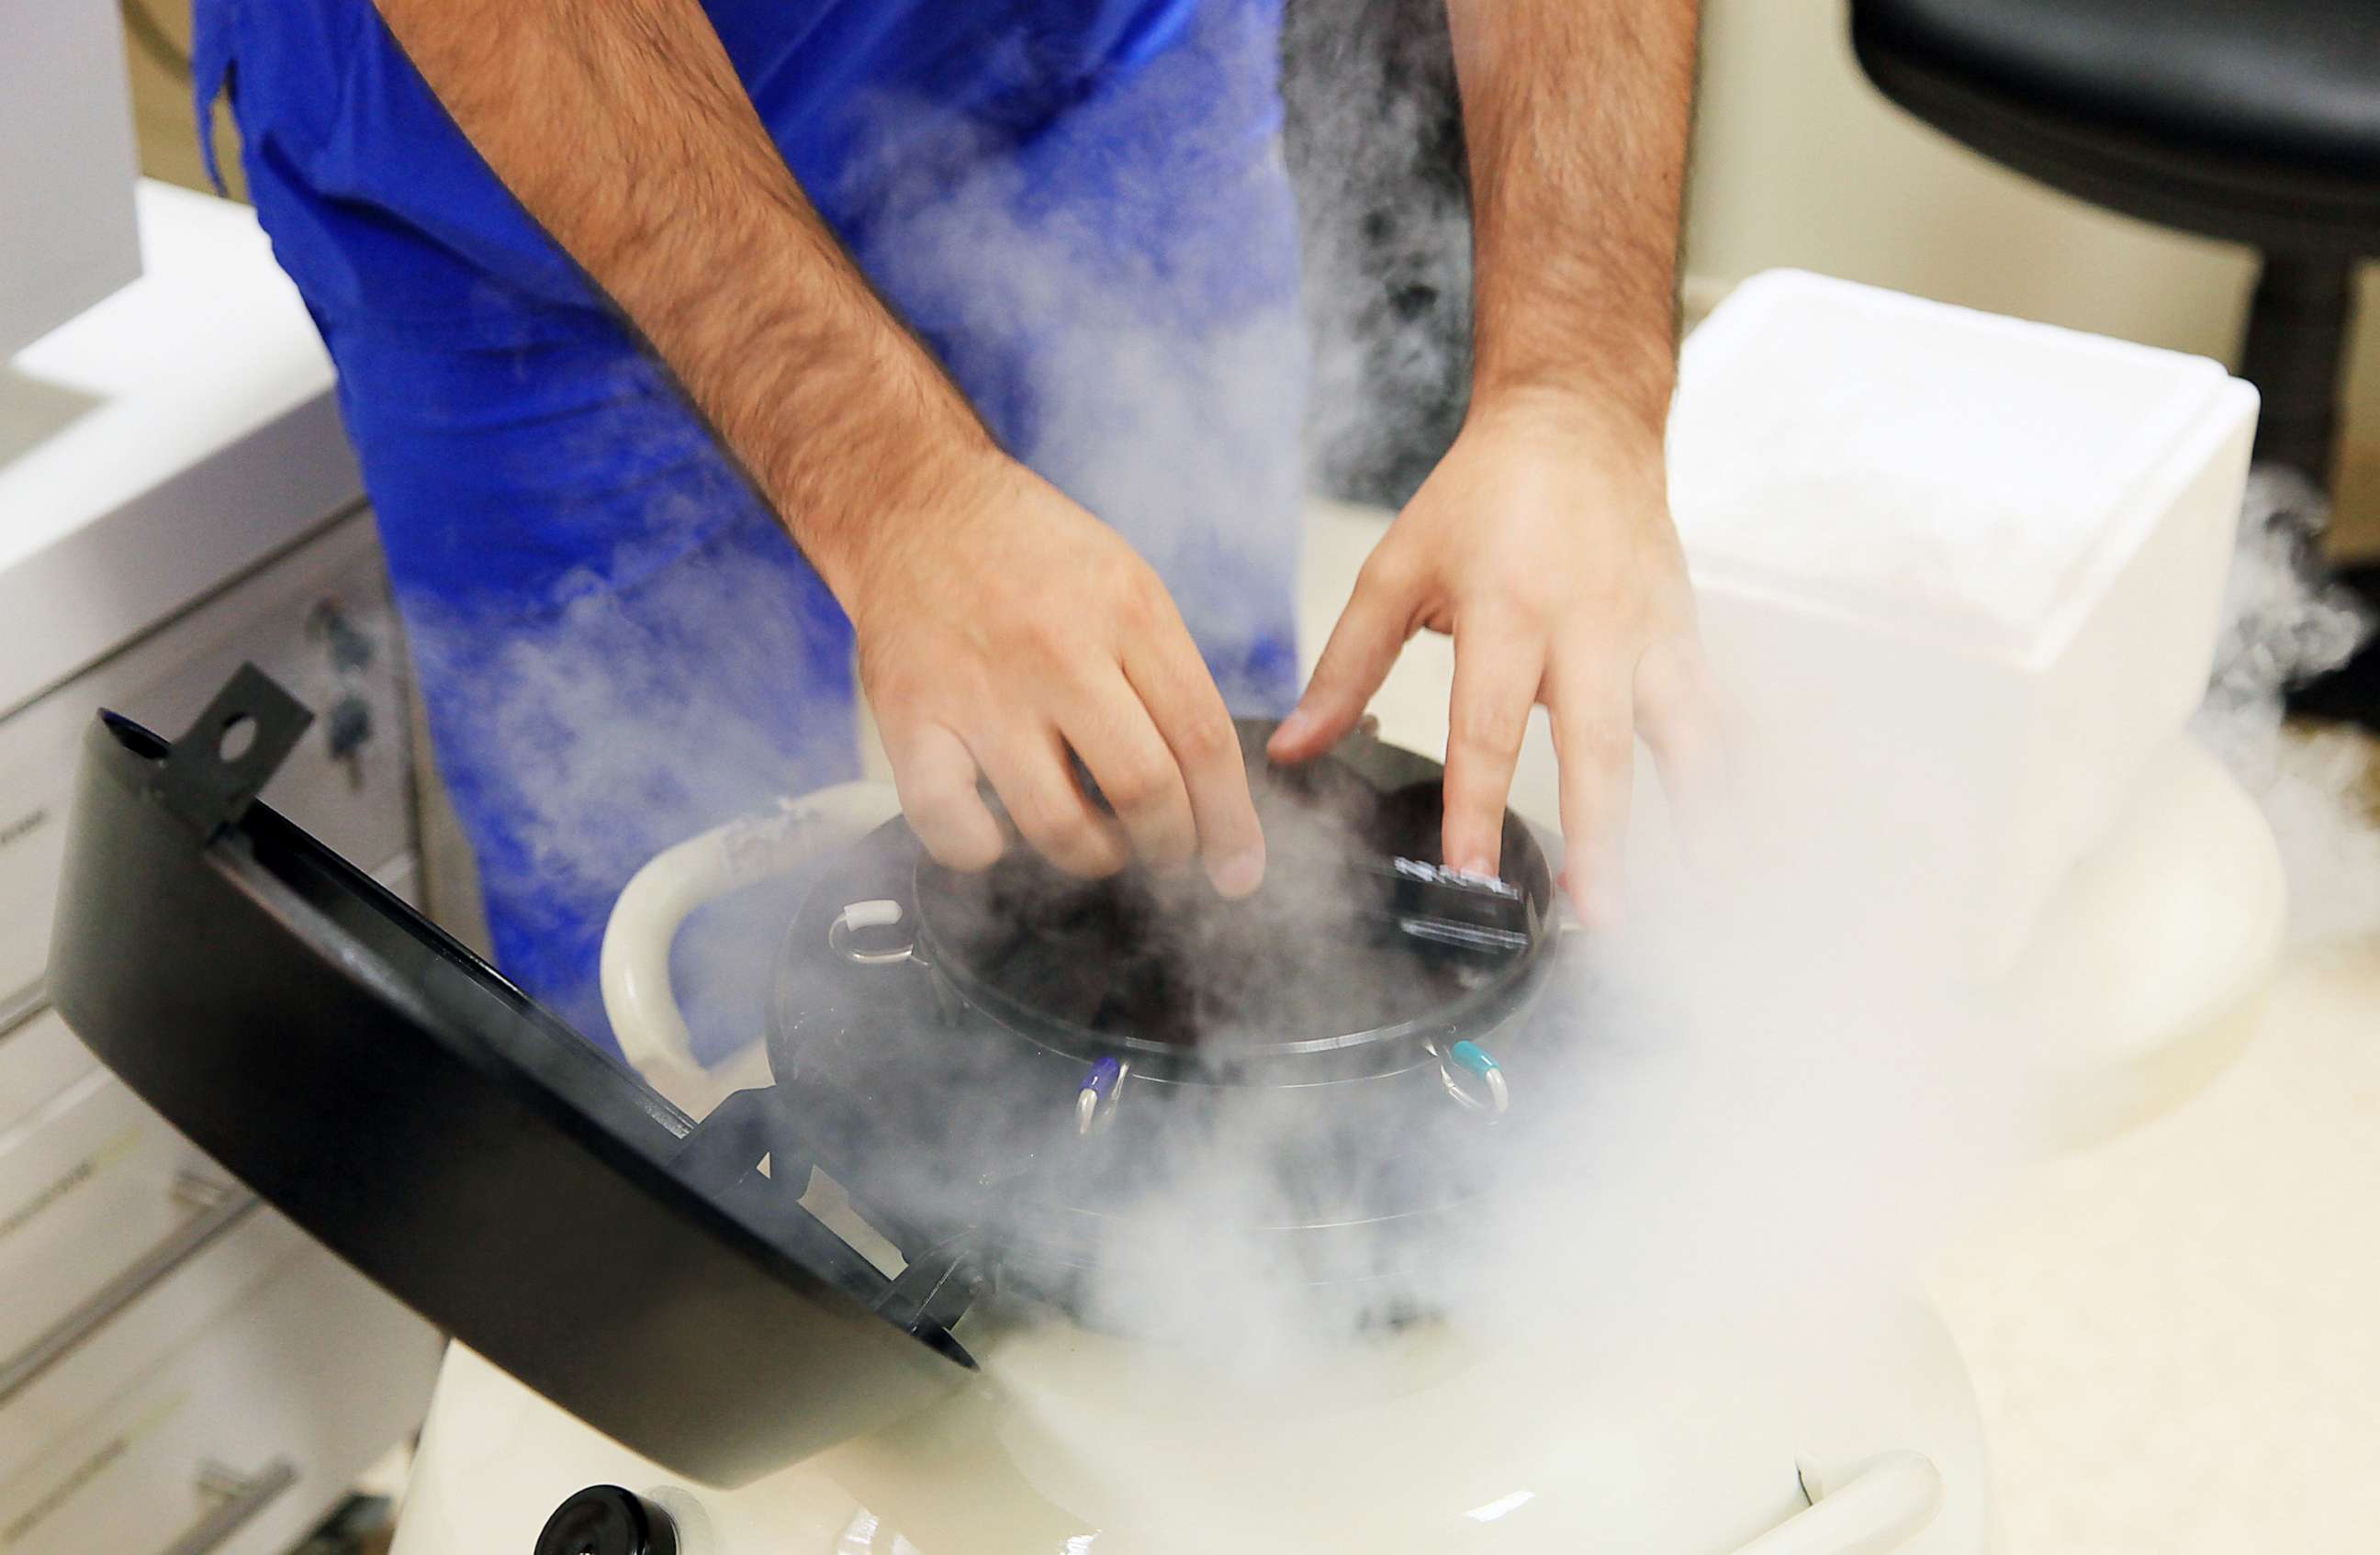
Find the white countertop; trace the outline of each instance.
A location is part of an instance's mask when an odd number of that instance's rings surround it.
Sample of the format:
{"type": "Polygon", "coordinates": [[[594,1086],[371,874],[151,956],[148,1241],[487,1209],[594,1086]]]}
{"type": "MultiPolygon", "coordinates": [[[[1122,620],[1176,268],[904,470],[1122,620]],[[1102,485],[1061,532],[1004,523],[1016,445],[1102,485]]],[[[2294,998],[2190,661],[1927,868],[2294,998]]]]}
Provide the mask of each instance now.
{"type": "Polygon", "coordinates": [[[137,192],[145,275],[18,353],[0,372],[0,712],[17,705],[360,501],[360,480],[335,416],[331,365],[293,285],[277,267],[251,212],[238,205],[144,179],[137,192]]]}

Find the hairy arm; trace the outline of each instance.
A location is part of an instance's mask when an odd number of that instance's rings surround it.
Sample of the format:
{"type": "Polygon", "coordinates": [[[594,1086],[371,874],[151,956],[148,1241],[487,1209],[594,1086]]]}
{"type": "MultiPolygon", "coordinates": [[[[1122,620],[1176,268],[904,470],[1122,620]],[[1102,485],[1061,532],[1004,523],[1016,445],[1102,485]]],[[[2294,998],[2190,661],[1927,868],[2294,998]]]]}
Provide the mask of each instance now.
{"type": "Polygon", "coordinates": [[[962,468],[993,452],[990,440],[958,391],[882,304],[806,198],[759,120],[698,0],[378,0],[390,28],[463,132],[511,191],[645,336],[751,476],[840,597],[849,587],[856,540],[882,511],[929,507],[962,468]]]}
{"type": "Polygon", "coordinates": [[[1658,436],[1674,380],[1676,270],[1695,50],[1695,0],[1448,0],[1473,182],[1475,256],[1475,396],[1493,402],[1514,396],[1555,396],[1658,436]]]}
{"type": "Polygon", "coordinates": [[[1615,915],[1635,734],[1651,745],[1669,790],[1692,811],[1716,778],[1718,738],[1680,550],[1667,509],[1661,439],[1675,366],[1675,277],[1696,29],[1694,0],[1448,0],[1472,173],[1475,233],[1475,364],[1472,404],[1458,440],[1377,548],[1275,755],[1294,760],[1318,753],[1354,723],[1411,633],[1427,628],[1453,634],[1457,654],[1447,754],[1445,857],[1459,867],[1492,868],[1499,862],[1501,820],[1532,705],[1548,708],[1561,769],[1561,809],[1572,890],[1591,922],[1615,915]]]}
{"type": "Polygon", "coordinates": [[[468,139],[535,219],[589,273],[657,352],[791,531],[855,623],[862,674],[909,818],[935,856],[958,868],[984,867],[1003,850],[1005,830],[978,796],[978,777],[990,780],[1018,831],[1061,867],[1089,875],[1116,870],[1135,852],[1164,864],[1201,857],[1220,890],[1241,895],[1262,877],[1262,840],[1228,711],[1156,573],[1111,530],[997,448],[959,391],[875,294],[805,196],[752,106],[698,0],[378,0],[393,32],[468,139]],[[1114,810],[1093,806],[1074,774],[1079,758],[1114,810]]]}

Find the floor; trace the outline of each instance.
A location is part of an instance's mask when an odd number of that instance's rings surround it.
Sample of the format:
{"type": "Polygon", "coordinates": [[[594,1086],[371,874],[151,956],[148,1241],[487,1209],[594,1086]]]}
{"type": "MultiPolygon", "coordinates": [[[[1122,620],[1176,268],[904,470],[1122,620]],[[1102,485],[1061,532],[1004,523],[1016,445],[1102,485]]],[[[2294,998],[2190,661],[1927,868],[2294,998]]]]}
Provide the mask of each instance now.
{"type": "Polygon", "coordinates": [[[2255,1045],[2202,1095],[2162,1119],[2100,1148],[2031,1171],[1940,1260],[1931,1288],[1969,1363],[1981,1401],[2009,1552],[2014,1555],[2190,1555],[2370,1550],[2380,1542],[2380,941],[2294,958],[2283,968],[2255,1045]]]}

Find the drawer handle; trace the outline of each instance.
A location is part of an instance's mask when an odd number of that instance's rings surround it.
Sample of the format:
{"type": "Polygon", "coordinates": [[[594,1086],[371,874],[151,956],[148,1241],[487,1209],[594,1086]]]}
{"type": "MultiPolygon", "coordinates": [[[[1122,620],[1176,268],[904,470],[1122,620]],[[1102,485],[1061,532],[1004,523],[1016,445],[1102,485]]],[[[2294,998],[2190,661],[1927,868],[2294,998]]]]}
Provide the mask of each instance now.
{"type": "Polygon", "coordinates": [[[299,1477],[297,1468],[287,1459],[274,1459],[254,1476],[245,1477],[214,1465],[202,1465],[199,1475],[199,1491],[212,1503],[200,1520],[161,1555],[206,1555],[221,1547],[294,1485],[299,1477]]]}
{"type": "Polygon", "coordinates": [[[12,1033],[14,1029],[48,1007],[50,1002],[44,980],[37,978],[35,982],[18,990],[0,997],[0,1037],[12,1033]]]}
{"type": "Polygon", "coordinates": [[[0,1365],[0,1404],[23,1390],[108,1320],[223,1236],[259,1206],[259,1199],[242,1187],[220,1185],[186,1172],[176,1179],[175,1195],[196,1211],[151,1248],[0,1365]]]}

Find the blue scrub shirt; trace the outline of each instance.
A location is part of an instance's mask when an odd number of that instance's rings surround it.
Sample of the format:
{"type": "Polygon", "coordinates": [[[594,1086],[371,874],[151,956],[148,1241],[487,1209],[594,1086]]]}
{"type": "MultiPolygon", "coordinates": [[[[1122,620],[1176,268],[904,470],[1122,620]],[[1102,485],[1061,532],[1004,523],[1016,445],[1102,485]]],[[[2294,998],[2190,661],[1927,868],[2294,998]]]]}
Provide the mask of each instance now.
{"type": "MultiPolygon", "coordinates": [[[[498,965],[592,1037],[609,1043],[594,974],[603,922],[622,884],[651,854],[720,820],[856,773],[851,637],[842,611],[661,368],[477,156],[365,0],[197,0],[195,59],[201,127],[217,92],[230,92],[257,211],[337,363],[341,408],[374,505],[444,781],[475,849],[498,965]]],[[[706,8],[753,102],[807,193],[883,295],[941,356],[1002,443],[1120,529],[1163,574],[1236,709],[1278,712],[1294,696],[1293,612],[1303,368],[1293,210],[1278,152],[1277,0],[709,0],[706,8]]],[[[747,1000],[716,1014],[721,1040],[749,1035],[747,1000]]]]}

